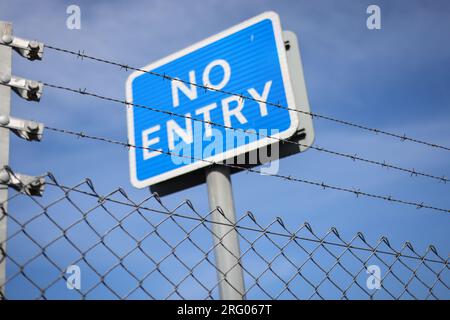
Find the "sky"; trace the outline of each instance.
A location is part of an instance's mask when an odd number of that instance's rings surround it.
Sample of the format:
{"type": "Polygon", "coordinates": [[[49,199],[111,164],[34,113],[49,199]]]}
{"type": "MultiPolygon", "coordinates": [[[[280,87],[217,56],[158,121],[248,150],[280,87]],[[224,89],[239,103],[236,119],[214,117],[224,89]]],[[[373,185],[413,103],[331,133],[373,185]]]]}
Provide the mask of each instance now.
{"type": "MultiPolygon", "coordinates": [[[[76,51],[82,50],[91,55],[141,67],[266,11],[274,11],[279,14],[283,29],[293,31],[299,40],[308,97],[312,112],[336,118],[446,146],[450,146],[450,99],[448,67],[450,63],[450,4],[446,1],[350,1],[126,1],[39,1],[5,0],[0,3],[0,19],[12,22],[17,36],[76,51]],[[81,30],[66,29],[66,9],[71,3],[81,7],[81,30]],[[381,7],[381,30],[369,30],[366,26],[367,8],[372,3],[381,7]]],[[[418,252],[424,252],[429,244],[434,244],[442,256],[447,257],[450,246],[448,235],[450,224],[447,214],[353,195],[250,173],[239,173],[231,176],[238,217],[250,210],[264,226],[280,216],[286,224],[295,230],[307,220],[317,234],[324,234],[334,225],[344,239],[350,239],[361,230],[369,242],[374,243],[382,236],[387,236],[394,247],[399,248],[406,241],[411,241],[418,252]]],[[[63,185],[72,185],[87,177],[92,180],[100,192],[106,193],[119,186],[138,199],[149,195],[148,189],[136,190],[130,183],[127,149],[118,146],[76,138],[46,131],[41,143],[31,143],[12,137],[9,164],[16,172],[37,175],[51,171],[63,185]]],[[[346,187],[444,208],[450,208],[449,184],[332,156],[312,150],[280,160],[280,174],[346,187]]],[[[121,105],[45,87],[40,103],[27,102],[15,96],[12,101],[12,116],[41,121],[47,125],[127,141],[126,111],[121,105]]],[[[441,176],[450,176],[450,156],[447,151],[416,144],[314,118],[315,144],[322,147],[441,176]]],[[[119,99],[125,99],[125,82],[130,73],[115,67],[80,59],[45,49],[44,60],[32,62],[13,55],[13,73],[23,77],[76,88],[81,88],[119,99]]],[[[164,203],[171,208],[188,198],[200,212],[208,212],[207,190],[204,184],[163,198],[164,203]]],[[[11,284],[12,297],[26,297],[23,287],[11,284]]]]}

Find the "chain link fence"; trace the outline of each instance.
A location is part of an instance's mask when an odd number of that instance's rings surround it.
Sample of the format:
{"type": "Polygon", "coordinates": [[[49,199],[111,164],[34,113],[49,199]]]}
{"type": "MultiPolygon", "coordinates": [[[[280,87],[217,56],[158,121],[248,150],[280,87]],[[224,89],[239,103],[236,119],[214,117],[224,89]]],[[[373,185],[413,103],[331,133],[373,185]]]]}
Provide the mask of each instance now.
{"type": "MultiPolygon", "coordinates": [[[[33,197],[18,191],[11,191],[7,211],[2,204],[1,220],[7,219],[8,231],[6,240],[1,243],[1,263],[6,265],[6,278],[0,285],[1,298],[6,299],[219,299],[219,285],[214,258],[211,213],[199,213],[188,199],[171,210],[155,193],[139,201],[133,200],[121,187],[106,195],[99,194],[91,181],[87,179],[71,187],[61,185],[50,173],[47,177],[47,189],[43,198],[33,197]]],[[[241,216],[235,226],[240,238],[242,267],[244,271],[246,299],[449,299],[450,274],[447,257],[442,256],[433,245],[420,254],[409,241],[400,248],[393,248],[385,236],[371,245],[360,232],[350,239],[344,240],[334,227],[324,235],[317,235],[307,222],[295,231],[278,218],[268,225],[263,225],[249,212],[241,216]]]]}

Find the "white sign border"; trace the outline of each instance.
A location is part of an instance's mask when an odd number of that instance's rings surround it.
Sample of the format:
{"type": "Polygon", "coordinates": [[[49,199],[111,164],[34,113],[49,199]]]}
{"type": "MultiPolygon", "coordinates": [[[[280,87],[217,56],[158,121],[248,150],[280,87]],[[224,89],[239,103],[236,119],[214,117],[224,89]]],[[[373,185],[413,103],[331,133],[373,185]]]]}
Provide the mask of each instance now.
{"type": "MultiPolygon", "coordinates": [[[[242,153],[246,153],[251,151],[279,141],[278,139],[284,139],[288,138],[294,134],[298,127],[299,120],[295,110],[289,110],[291,125],[288,129],[275,135],[258,140],[251,143],[210,157],[172,170],[144,180],[138,180],[136,166],[136,147],[130,147],[129,152],[129,164],[131,184],[137,188],[144,188],[175,177],[224,160],[234,157],[242,153]]],[[[289,73],[280,19],[277,13],[272,11],[268,11],[203,40],[184,49],[159,60],[140,69],[146,71],[150,71],[219,40],[223,38],[264,20],[268,19],[272,21],[274,31],[274,35],[278,53],[283,82],[285,90],[288,108],[295,109],[295,100],[289,73]]],[[[131,145],[135,145],[133,116],[132,83],[135,78],[143,74],[143,71],[134,71],[127,79],[126,84],[127,118],[128,140],[131,145]]]]}

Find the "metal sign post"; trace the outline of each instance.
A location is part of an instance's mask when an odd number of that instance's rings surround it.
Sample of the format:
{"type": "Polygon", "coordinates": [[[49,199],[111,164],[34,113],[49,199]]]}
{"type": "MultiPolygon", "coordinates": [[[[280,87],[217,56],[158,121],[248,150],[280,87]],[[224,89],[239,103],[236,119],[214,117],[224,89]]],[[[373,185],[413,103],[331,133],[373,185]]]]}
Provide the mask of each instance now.
{"type": "Polygon", "coordinates": [[[224,300],[240,300],[245,297],[243,273],[240,257],[240,251],[238,235],[235,227],[229,226],[230,224],[234,225],[236,222],[236,217],[233,197],[230,176],[230,171],[228,167],[216,165],[206,170],[206,177],[210,210],[214,210],[212,216],[213,221],[212,228],[215,252],[215,256],[220,292],[220,298],[224,300]]]}
{"type": "Polygon", "coordinates": [[[206,182],[213,222],[212,227],[220,293],[221,299],[243,299],[245,294],[238,235],[235,228],[236,218],[230,178],[230,174],[238,172],[240,164],[251,167],[266,163],[306,150],[312,143],[314,136],[311,117],[307,116],[309,108],[295,33],[283,32],[279,16],[274,12],[266,12],[133,72],[126,81],[128,140],[133,147],[129,149],[130,177],[132,185],[138,188],[149,187],[161,196],[176,192],[206,182]],[[302,148],[297,145],[279,142],[287,139],[294,141],[302,141],[302,148]],[[224,162],[238,165],[237,169],[215,164],[224,162]],[[165,77],[155,77],[155,73],[165,77]]]}

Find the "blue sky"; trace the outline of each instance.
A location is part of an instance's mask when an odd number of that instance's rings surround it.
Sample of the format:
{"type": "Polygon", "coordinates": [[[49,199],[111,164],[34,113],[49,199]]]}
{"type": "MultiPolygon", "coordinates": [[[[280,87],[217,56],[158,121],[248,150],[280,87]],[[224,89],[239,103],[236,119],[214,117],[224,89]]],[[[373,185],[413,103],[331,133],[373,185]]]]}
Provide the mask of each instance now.
{"type": "MultiPolygon", "coordinates": [[[[299,39],[308,94],[312,112],[334,117],[448,146],[450,139],[450,75],[448,68],[450,61],[450,4],[446,1],[196,1],[44,1],[38,2],[5,0],[0,3],[0,19],[12,21],[15,35],[74,50],[83,49],[89,54],[141,67],[265,11],[272,10],[279,13],[283,29],[295,32],[299,39]],[[373,31],[366,29],[366,7],[371,4],[379,4],[382,15],[382,29],[373,31]],[[65,9],[71,3],[81,6],[82,30],[67,30],[65,9]]],[[[323,234],[334,225],[347,240],[361,230],[372,244],[384,234],[396,248],[408,239],[420,253],[433,243],[443,256],[448,256],[450,223],[446,214],[365,198],[356,199],[353,195],[253,174],[238,173],[232,178],[238,216],[251,210],[263,225],[280,216],[293,230],[307,220],[318,234],[323,234]]],[[[120,147],[47,132],[42,143],[29,143],[12,137],[10,164],[16,171],[36,175],[50,170],[64,185],[71,185],[87,177],[91,178],[100,191],[106,192],[120,185],[136,198],[143,198],[149,191],[133,189],[129,181],[127,149],[120,147]]],[[[449,185],[419,177],[411,177],[407,174],[335,157],[312,150],[281,160],[279,173],[341,186],[428,204],[450,209],[449,185]]],[[[51,126],[126,141],[126,115],[123,106],[45,87],[42,101],[37,104],[13,98],[12,112],[14,116],[37,120],[51,126]]],[[[446,151],[401,141],[321,120],[314,120],[316,144],[322,147],[435,174],[450,176],[450,154],[446,151]]],[[[113,67],[46,50],[43,62],[29,62],[14,55],[13,73],[20,76],[76,88],[80,87],[124,100],[124,84],[129,73],[113,67]]],[[[188,197],[202,213],[208,209],[206,186],[202,185],[164,198],[167,207],[173,207],[188,197]]]]}

